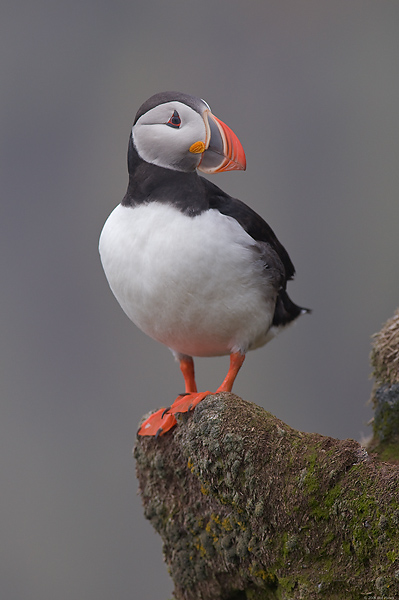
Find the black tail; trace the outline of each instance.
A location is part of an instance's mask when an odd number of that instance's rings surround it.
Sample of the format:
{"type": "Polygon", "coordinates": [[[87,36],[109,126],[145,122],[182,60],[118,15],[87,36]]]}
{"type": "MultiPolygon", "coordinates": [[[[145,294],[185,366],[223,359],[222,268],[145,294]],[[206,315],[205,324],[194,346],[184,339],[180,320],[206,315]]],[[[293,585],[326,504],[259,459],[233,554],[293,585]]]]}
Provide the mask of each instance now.
{"type": "Polygon", "coordinates": [[[278,327],[282,327],[288,324],[293,321],[302,314],[309,313],[311,312],[311,309],[303,308],[298,306],[292,302],[285,290],[281,289],[278,295],[272,325],[278,327]]]}

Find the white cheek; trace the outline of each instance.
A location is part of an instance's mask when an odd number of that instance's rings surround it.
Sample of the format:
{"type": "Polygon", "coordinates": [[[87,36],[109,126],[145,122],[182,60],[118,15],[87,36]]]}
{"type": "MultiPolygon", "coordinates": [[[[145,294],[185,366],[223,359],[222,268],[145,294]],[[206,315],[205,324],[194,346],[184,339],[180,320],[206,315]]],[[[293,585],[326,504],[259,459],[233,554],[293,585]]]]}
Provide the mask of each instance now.
{"type": "Polygon", "coordinates": [[[201,155],[190,153],[189,149],[194,142],[201,141],[205,143],[206,135],[205,125],[201,116],[185,106],[181,111],[182,125],[179,129],[168,126],[164,123],[146,123],[144,119],[138,121],[132,130],[133,142],[140,157],[147,162],[166,168],[184,171],[194,170],[200,162],[201,155]]]}
{"type": "Polygon", "coordinates": [[[140,157],[147,162],[163,166],[157,159],[162,159],[163,150],[170,142],[167,138],[167,133],[163,129],[167,129],[164,125],[156,124],[147,125],[145,124],[139,124],[132,128],[132,132],[133,142],[140,157]]]}

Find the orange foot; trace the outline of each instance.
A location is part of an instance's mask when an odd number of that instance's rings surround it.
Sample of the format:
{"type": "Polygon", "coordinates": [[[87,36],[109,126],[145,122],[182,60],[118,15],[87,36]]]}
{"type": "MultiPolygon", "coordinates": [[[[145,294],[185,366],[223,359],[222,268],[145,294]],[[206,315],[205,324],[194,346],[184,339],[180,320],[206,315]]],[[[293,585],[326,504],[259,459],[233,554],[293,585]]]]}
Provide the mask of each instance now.
{"type": "MultiPolygon", "coordinates": [[[[174,415],[191,411],[207,396],[211,394],[209,391],[198,393],[195,381],[193,361],[191,357],[183,357],[180,361],[180,365],[185,381],[186,393],[179,396],[174,402],[171,407],[160,409],[153,414],[143,423],[138,432],[139,436],[153,436],[157,437],[165,433],[175,426],[177,422],[174,415]]],[[[217,392],[230,392],[238,372],[244,361],[245,355],[237,352],[230,355],[230,367],[227,375],[221,386],[218,388],[217,392]]]]}
{"type": "Polygon", "coordinates": [[[177,422],[174,416],[165,412],[169,409],[161,408],[145,420],[138,431],[138,435],[143,436],[153,436],[157,437],[165,433],[175,426],[177,422]]]}
{"type": "Polygon", "coordinates": [[[202,393],[194,392],[188,393],[180,395],[175,401],[172,405],[167,411],[167,414],[173,415],[192,411],[205,397],[211,394],[211,392],[207,391],[202,393]]]}
{"type": "Polygon", "coordinates": [[[177,424],[174,414],[189,412],[195,408],[200,401],[210,394],[210,392],[205,392],[203,393],[191,393],[181,394],[169,408],[162,408],[151,415],[141,426],[138,432],[138,435],[143,436],[153,436],[157,437],[164,434],[177,424]]]}

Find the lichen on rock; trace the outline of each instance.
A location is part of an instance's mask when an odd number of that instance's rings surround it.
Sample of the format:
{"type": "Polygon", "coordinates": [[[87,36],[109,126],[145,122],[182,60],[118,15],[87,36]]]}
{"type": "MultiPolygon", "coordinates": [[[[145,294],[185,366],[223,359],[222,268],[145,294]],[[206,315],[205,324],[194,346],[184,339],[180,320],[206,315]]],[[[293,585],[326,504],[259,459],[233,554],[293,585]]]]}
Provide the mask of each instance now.
{"type": "Polygon", "coordinates": [[[160,438],[140,438],[135,446],[136,467],[145,514],[163,539],[164,556],[175,585],[176,600],[251,600],[315,598],[363,598],[389,588],[391,596],[398,595],[399,545],[399,467],[377,463],[356,441],[335,439],[296,431],[261,408],[230,393],[221,393],[205,398],[193,412],[180,420],[177,427],[160,438]]]}
{"type": "Polygon", "coordinates": [[[381,331],[373,336],[374,341],[371,356],[371,362],[373,369],[373,375],[378,383],[383,384],[391,384],[399,383],[399,307],[395,312],[393,317],[388,320],[383,326],[381,331]]]}
{"type": "Polygon", "coordinates": [[[369,445],[370,450],[374,452],[383,460],[399,464],[399,309],[397,309],[393,317],[386,322],[379,333],[373,336],[374,340],[371,359],[375,381],[372,394],[372,402],[375,412],[373,422],[373,438],[369,445]]]}

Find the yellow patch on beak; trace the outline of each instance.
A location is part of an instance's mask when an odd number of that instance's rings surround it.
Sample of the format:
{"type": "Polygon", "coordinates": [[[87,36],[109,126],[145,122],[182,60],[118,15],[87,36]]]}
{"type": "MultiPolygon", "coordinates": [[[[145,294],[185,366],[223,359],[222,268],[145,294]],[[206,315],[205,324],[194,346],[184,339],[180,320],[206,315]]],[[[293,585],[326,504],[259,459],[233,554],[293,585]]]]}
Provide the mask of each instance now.
{"type": "Polygon", "coordinates": [[[197,141],[190,146],[189,151],[192,153],[199,154],[204,152],[206,148],[205,143],[201,141],[197,141]]]}

